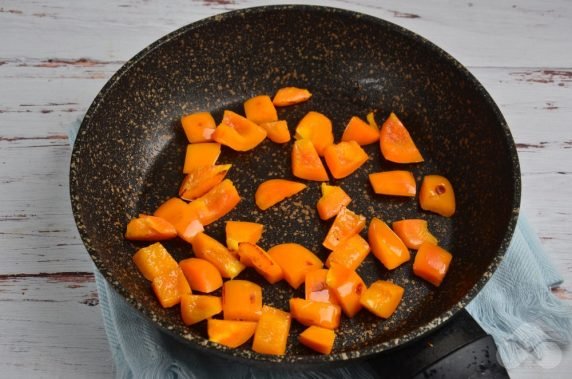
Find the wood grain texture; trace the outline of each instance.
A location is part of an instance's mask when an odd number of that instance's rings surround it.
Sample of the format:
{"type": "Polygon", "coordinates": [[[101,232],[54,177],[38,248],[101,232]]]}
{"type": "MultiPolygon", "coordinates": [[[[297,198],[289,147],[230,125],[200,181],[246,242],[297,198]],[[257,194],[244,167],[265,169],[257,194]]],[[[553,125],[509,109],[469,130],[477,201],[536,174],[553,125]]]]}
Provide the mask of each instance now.
{"type": "MultiPolygon", "coordinates": [[[[106,80],[128,59],[154,40],[188,23],[229,10],[275,3],[270,1],[247,0],[190,1],[176,0],[167,2],[134,0],[87,2],[1,0],[0,5],[0,176],[0,242],[2,246],[0,272],[0,377],[109,377],[113,375],[112,362],[103,330],[92,272],[93,266],[77,234],[68,198],[68,171],[70,148],[67,138],[69,128],[79,121],[106,80]]],[[[292,2],[327,5],[367,13],[401,25],[428,38],[467,66],[492,95],[508,122],[518,147],[523,179],[522,209],[538,232],[543,244],[565,278],[564,284],[553,293],[572,306],[572,222],[572,128],[572,51],[569,37],[572,33],[572,5],[568,0],[532,1],[422,1],[400,2],[365,0],[329,0],[321,2],[292,2]]],[[[572,351],[565,351],[556,367],[548,369],[530,360],[510,372],[514,378],[566,378],[572,369],[572,351]]]]}

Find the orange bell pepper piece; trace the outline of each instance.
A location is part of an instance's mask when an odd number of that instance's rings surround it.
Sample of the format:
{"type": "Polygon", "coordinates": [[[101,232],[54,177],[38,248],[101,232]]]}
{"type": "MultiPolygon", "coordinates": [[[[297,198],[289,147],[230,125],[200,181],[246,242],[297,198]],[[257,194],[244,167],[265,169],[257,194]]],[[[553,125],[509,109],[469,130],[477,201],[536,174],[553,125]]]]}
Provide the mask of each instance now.
{"type": "Polygon", "coordinates": [[[257,124],[260,124],[266,122],[270,122],[277,121],[278,117],[276,109],[269,96],[265,95],[261,95],[248,99],[244,104],[244,108],[245,114],[247,119],[257,124]]]}
{"type": "Polygon", "coordinates": [[[323,243],[323,246],[333,251],[340,243],[354,235],[359,233],[365,226],[366,220],[364,216],[355,213],[345,207],[342,207],[329,230],[327,235],[323,243]]]}
{"type": "Polygon", "coordinates": [[[133,261],[141,273],[146,279],[151,281],[156,277],[170,272],[178,268],[178,265],[176,261],[163,246],[161,243],[158,242],[143,248],[139,249],[133,257],[133,261]]]}
{"type": "Polygon", "coordinates": [[[233,255],[228,251],[226,247],[211,237],[203,233],[199,233],[195,237],[192,242],[193,251],[196,257],[204,259],[213,264],[224,278],[234,278],[245,269],[245,266],[233,255]]]}
{"type": "Polygon", "coordinates": [[[347,142],[341,142],[337,144],[332,144],[325,148],[324,153],[324,157],[327,165],[333,177],[337,179],[340,179],[348,176],[354,172],[368,160],[368,156],[364,150],[360,146],[357,142],[352,140],[347,142]]]}
{"type": "MultiPolygon", "coordinates": [[[[366,117],[368,124],[373,128],[379,131],[379,127],[375,119],[375,115],[374,112],[369,112],[366,117]]],[[[379,140],[379,135],[378,138],[379,140]]]]}
{"type": "Polygon", "coordinates": [[[412,139],[408,131],[396,115],[392,112],[382,126],[380,134],[380,146],[382,154],[387,160],[398,163],[412,163],[421,162],[424,160],[412,139]]]}
{"type": "Polygon", "coordinates": [[[437,239],[428,229],[428,225],[426,220],[418,219],[407,219],[403,220],[392,222],[392,228],[397,235],[398,235],[408,248],[416,250],[420,247],[423,242],[430,242],[434,244],[438,243],[437,239]]]}
{"type": "Polygon", "coordinates": [[[214,222],[229,213],[240,201],[240,197],[231,180],[227,179],[216,185],[204,195],[190,203],[188,205],[197,216],[199,221],[205,226],[214,222]]]}
{"type": "Polygon", "coordinates": [[[247,242],[241,242],[239,246],[238,254],[241,262],[247,266],[254,267],[257,272],[261,275],[271,284],[273,284],[283,279],[283,273],[282,269],[267,252],[258,246],[247,242]]]}
{"type": "Polygon", "coordinates": [[[187,146],[183,170],[183,174],[187,174],[196,169],[206,166],[211,166],[215,164],[220,154],[221,148],[219,143],[206,142],[204,143],[198,143],[188,144],[187,146]]]}
{"type": "Polygon", "coordinates": [[[202,196],[223,180],[232,165],[230,164],[221,165],[203,166],[189,172],[185,177],[179,189],[179,196],[185,200],[190,201],[202,196]]]}
{"type": "Polygon", "coordinates": [[[442,176],[436,175],[426,175],[423,180],[420,191],[419,200],[421,208],[425,210],[431,211],[446,217],[451,217],[455,212],[456,207],[455,200],[455,196],[452,185],[448,179],[442,176]]]}
{"type": "Polygon", "coordinates": [[[358,117],[357,116],[353,116],[348,123],[343,133],[341,141],[353,141],[357,142],[360,146],[367,145],[378,141],[380,134],[379,129],[367,123],[358,117]]]}
{"type": "Polygon", "coordinates": [[[334,139],[331,120],[319,112],[309,111],[298,124],[296,128],[295,138],[298,140],[303,139],[307,139],[311,141],[315,148],[319,156],[323,156],[326,147],[334,143],[334,139]]]}
{"type": "Polygon", "coordinates": [[[323,302],[338,305],[337,299],[331,289],[327,287],[326,281],[327,269],[319,269],[308,272],[305,277],[305,299],[319,302],[323,302]]]}
{"type": "Polygon", "coordinates": [[[312,95],[307,89],[303,89],[295,87],[285,87],[278,90],[273,99],[273,105],[280,107],[294,105],[303,102],[307,101],[312,95]]]}
{"type": "Polygon", "coordinates": [[[288,127],[287,120],[277,120],[279,121],[265,122],[259,125],[264,128],[267,133],[267,137],[272,141],[280,144],[285,143],[290,141],[291,137],[288,127]]]}
{"type": "Polygon", "coordinates": [[[183,295],[187,295],[192,293],[191,289],[182,271],[178,268],[166,273],[155,277],[152,281],[152,288],[162,307],[165,308],[169,308],[180,303],[181,297],[183,295]]]}
{"type": "Polygon", "coordinates": [[[332,289],[344,313],[347,316],[351,318],[361,310],[362,306],[360,302],[360,297],[367,287],[361,278],[356,272],[336,263],[333,263],[327,272],[326,281],[328,287],[332,289]]]}
{"type": "Polygon", "coordinates": [[[332,263],[336,263],[348,268],[351,270],[356,270],[358,266],[362,263],[365,258],[370,251],[370,247],[367,241],[358,234],[356,234],[341,243],[331,252],[326,261],[326,266],[330,268],[332,263]]]}
{"type": "Polygon", "coordinates": [[[318,214],[322,220],[327,220],[337,215],[342,208],[342,207],[346,206],[351,202],[351,198],[347,194],[341,187],[329,185],[325,183],[321,184],[322,197],[318,200],[317,205],[318,214]]]}
{"type": "Polygon", "coordinates": [[[138,218],[132,219],[128,224],[126,229],[125,238],[129,240],[148,241],[156,241],[172,239],[177,236],[177,232],[175,228],[172,224],[160,217],[145,215],[141,214],[138,218]]]}
{"type": "Polygon", "coordinates": [[[314,325],[329,329],[334,329],[338,327],[340,323],[341,314],[341,310],[340,306],[334,304],[298,298],[291,298],[289,301],[291,316],[300,323],[307,326],[314,325]]]}
{"type": "Polygon", "coordinates": [[[162,218],[166,220],[174,226],[180,238],[190,243],[196,235],[204,230],[203,224],[201,223],[197,214],[196,210],[189,206],[189,204],[178,198],[171,198],[165,202],[154,212],[154,216],[162,218]]]}
{"type": "Polygon", "coordinates": [[[420,247],[416,255],[413,266],[413,273],[438,287],[442,282],[449,268],[452,259],[452,255],[449,252],[442,248],[429,242],[425,242],[420,247]]]}
{"type": "Polygon", "coordinates": [[[227,247],[232,251],[238,251],[239,243],[244,242],[255,244],[260,240],[263,230],[263,225],[258,223],[239,221],[227,221],[225,226],[226,240],[227,247]]]}
{"type": "Polygon", "coordinates": [[[286,351],[287,342],[291,324],[291,318],[290,314],[281,310],[268,306],[264,306],[256,328],[252,347],[253,351],[263,354],[280,355],[284,355],[286,351]]]}
{"type": "Polygon", "coordinates": [[[267,134],[265,130],[257,124],[238,114],[229,110],[225,110],[223,116],[222,122],[217,127],[212,136],[213,140],[219,143],[227,146],[237,151],[247,151],[253,149],[265,139],[267,134]]]}
{"type": "Polygon", "coordinates": [[[302,344],[319,353],[327,355],[331,353],[334,344],[335,338],[335,333],[333,330],[319,327],[317,326],[311,326],[303,331],[298,337],[298,341],[302,344]]]}
{"type": "Polygon", "coordinates": [[[386,319],[390,317],[394,313],[401,301],[405,289],[391,282],[379,280],[375,282],[366,290],[361,295],[360,301],[363,306],[371,312],[379,317],[386,319]]]}
{"type": "Polygon", "coordinates": [[[246,321],[223,320],[213,319],[209,319],[207,322],[207,333],[210,341],[232,348],[240,346],[249,340],[254,334],[257,324],[256,322],[246,321]]]}
{"type": "Polygon", "coordinates": [[[192,290],[194,290],[205,293],[210,293],[221,287],[223,282],[219,271],[214,265],[205,259],[197,258],[187,258],[179,262],[179,265],[192,290]]]}
{"type": "Polygon", "coordinates": [[[255,193],[255,201],[258,207],[262,210],[266,210],[281,201],[298,193],[307,187],[305,184],[293,181],[282,179],[272,179],[265,181],[259,185],[255,193]]]}
{"type": "Polygon", "coordinates": [[[393,171],[389,171],[374,173],[369,175],[369,180],[376,194],[380,194],[398,196],[407,196],[414,197],[416,194],[416,184],[414,176],[410,171],[395,170],[393,171]]]}
{"type": "Polygon", "coordinates": [[[319,181],[327,181],[329,178],[322,162],[314,146],[310,140],[306,139],[302,139],[295,141],[292,152],[292,167],[293,175],[299,178],[308,180],[319,181]]]}
{"type": "Polygon", "coordinates": [[[262,309],[262,288],[258,285],[252,282],[244,280],[229,280],[223,284],[222,295],[222,300],[223,316],[225,320],[258,321],[261,315],[262,309]]]}
{"type": "Polygon", "coordinates": [[[190,143],[194,143],[207,142],[212,140],[212,134],[216,127],[215,120],[209,112],[199,112],[186,115],[181,118],[181,123],[187,138],[190,143]]]}
{"type": "Polygon", "coordinates": [[[371,221],[368,232],[368,238],[371,249],[376,258],[389,270],[393,270],[402,264],[410,260],[410,253],[406,246],[396,233],[394,233],[384,221],[374,217],[371,221]]]}
{"type": "Polygon", "coordinates": [[[301,245],[294,243],[287,243],[277,245],[268,250],[268,253],[283,270],[284,279],[296,290],[305,280],[306,274],[311,271],[322,268],[323,264],[321,260],[314,254],[312,252],[301,245]]]}
{"type": "Polygon", "coordinates": [[[208,319],[222,311],[222,303],[220,297],[205,295],[187,295],[181,295],[181,314],[183,322],[187,325],[192,325],[204,320],[208,319]]]}

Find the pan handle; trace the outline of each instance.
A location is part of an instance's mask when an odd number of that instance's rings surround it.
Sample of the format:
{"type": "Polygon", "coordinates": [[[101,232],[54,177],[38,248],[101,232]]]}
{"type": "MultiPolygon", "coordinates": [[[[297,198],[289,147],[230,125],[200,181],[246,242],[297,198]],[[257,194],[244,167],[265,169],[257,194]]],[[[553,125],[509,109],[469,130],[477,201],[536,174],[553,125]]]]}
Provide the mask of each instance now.
{"type": "Polygon", "coordinates": [[[417,379],[430,377],[451,378],[469,377],[492,378],[509,378],[507,371],[498,361],[497,350],[492,337],[485,332],[464,308],[451,320],[434,332],[395,351],[380,354],[365,361],[380,378],[413,378],[417,379]]]}

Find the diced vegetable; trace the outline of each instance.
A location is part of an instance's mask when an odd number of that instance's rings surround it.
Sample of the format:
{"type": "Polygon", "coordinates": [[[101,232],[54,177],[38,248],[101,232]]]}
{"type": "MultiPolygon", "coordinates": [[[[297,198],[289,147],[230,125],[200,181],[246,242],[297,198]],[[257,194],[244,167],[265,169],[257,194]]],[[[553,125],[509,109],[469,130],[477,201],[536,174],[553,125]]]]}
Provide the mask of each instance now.
{"type": "MultiPolygon", "coordinates": [[[[375,119],[375,115],[374,112],[369,112],[366,117],[368,124],[373,128],[377,130],[379,130],[379,127],[375,119]]],[[[378,137],[379,139],[379,136],[378,137]]]]}
{"type": "Polygon", "coordinates": [[[260,240],[263,230],[263,225],[258,223],[241,221],[227,221],[225,227],[227,247],[233,251],[237,251],[241,242],[247,242],[255,244],[260,240]]]}
{"type": "Polygon", "coordinates": [[[288,127],[287,120],[277,120],[279,121],[264,122],[259,125],[265,129],[267,133],[267,137],[273,142],[282,144],[290,141],[291,137],[288,127]]]}
{"type": "Polygon", "coordinates": [[[187,174],[201,167],[215,165],[216,162],[220,154],[221,148],[219,143],[206,142],[204,143],[198,143],[188,144],[187,146],[183,170],[183,173],[187,174]]]}
{"type": "Polygon", "coordinates": [[[360,146],[357,142],[352,140],[353,141],[342,142],[327,146],[324,151],[324,157],[327,165],[333,177],[337,179],[345,178],[354,172],[368,160],[368,156],[364,150],[360,146]]]}
{"type": "Polygon", "coordinates": [[[241,262],[247,266],[255,268],[257,272],[261,275],[271,284],[273,284],[283,279],[283,273],[282,269],[267,252],[258,246],[247,242],[241,242],[239,246],[238,254],[241,262]]]}
{"type": "Polygon", "coordinates": [[[292,152],[292,167],[293,175],[299,178],[308,180],[319,181],[327,181],[329,178],[324,166],[312,142],[308,139],[300,139],[295,141],[292,152]]]}
{"type": "Polygon", "coordinates": [[[307,139],[311,141],[315,148],[319,156],[323,156],[326,147],[334,143],[334,139],[331,120],[319,112],[309,111],[298,124],[296,128],[295,138],[298,140],[303,139],[307,139]]]}
{"type": "Polygon", "coordinates": [[[128,224],[126,229],[125,238],[129,240],[148,241],[158,241],[171,239],[177,236],[177,232],[174,226],[165,219],[159,217],[140,214],[138,218],[132,219],[128,224]]]}
{"type": "Polygon", "coordinates": [[[170,198],[165,202],[154,212],[154,216],[162,218],[166,220],[174,226],[180,238],[190,243],[196,235],[204,230],[203,224],[200,221],[196,210],[184,201],[178,198],[170,198]]]}
{"type": "Polygon", "coordinates": [[[420,247],[416,255],[413,266],[413,270],[414,274],[426,280],[436,286],[440,286],[449,268],[452,259],[452,255],[449,252],[442,248],[429,242],[425,242],[420,247]]]}
{"type": "Polygon", "coordinates": [[[169,272],[155,277],[152,281],[152,288],[162,307],[164,308],[168,308],[180,303],[181,297],[183,295],[191,294],[191,289],[185,277],[180,269],[177,268],[169,272]]]}
{"type": "Polygon", "coordinates": [[[199,221],[205,226],[211,224],[231,211],[240,202],[240,197],[232,181],[227,178],[220,183],[216,185],[204,195],[190,203],[188,205],[197,216],[199,221]]]}
{"type": "Polygon", "coordinates": [[[322,261],[313,253],[301,245],[294,243],[287,243],[277,245],[268,250],[268,253],[283,270],[284,279],[296,290],[305,280],[305,276],[309,272],[323,267],[322,261]]]}
{"type": "Polygon", "coordinates": [[[212,136],[213,140],[219,143],[227,146],[237,151],[247,151],[253,149],[265,139],[267,134],[265,130],[257,124],[238,114],[229,110],[225,110],[223,116],[222,122],[217,127],[212,136]]]}
{"type": "Polygon", "coordinates": [[[221,287],[223,282],[219,271],[214,265],[205,259],[197,258],[188,258],[179,262],[179,265],[192,290],[193,290],[205,293],[210,293],[221,287]]]}
{"type": "Polygon", "coordinates": [[[362,306],[360,302],[360,298],[366,286],[362,279],[356,272],[333,262],[327,273],[326,282],[328,287],[332,289],[345,315],[351,318],[361,310],[362,306]]]}
{"type": "Polygon", "coordinates": [[[322,220],[327,220],[337,215],[342,208],[346,206],[351,202],[351,198],[349,196],[341,187],[329,185],[322,182],[321,187],[322,197],[318,200],[317,205],[318,214],[322,220]]]}
{"type": "Polygon", "coordinates": [[[353,141],[357,142],[361,146],[370,144],[379,141],[380,132],[378,128],[371,125],[367,123],[358,117],[357,116],[353,116],[348,123],[343,133],[342,141],[353,141]]]}
{"type": "Polygon", "coordinates": [[[263,301],[262,300],[262,288],[258,285],[252,282],[244,280],[229,280],[223,284],[222,295],[222,300],[223,316],[225,320],[254,321],[259,320],[261,314],[263,301]]]}
{"type": "Polygon", "coordinates": [[[455,212],[456,205],[455,202],[455,196],[452,185],[448,179],[442,176],[436,175],[428,175],[424,177],[420,190],[419,199],[421,208],[425,210],[431,211],[446,217],[451,217],[455,212]]]}
{"type": "Polygon", "coordinates": [[[375,173],[369,175],[369,180],[375,193],[378,194],[398,196],[405,196],[414,197],[416,194],[416,184],[414,176],[410,171],[396,170],[392,171],[388,171],[375,173]]]}
{"type": "Polygon", "coordinates": [[[151,281],[156,277],[170,272],[178,268],[178,265],[176,261],[163,246],[161,243],[157,242],[149,246],[139,249],[133,257],[133,261],[141,273],[146,279],[151,281]]]}
{"type": "Polygon", "coordinates": [[[205,295],[188,295],[181,295],[181,314],[183,321],[186,325],[192,325],[209,318],[221,312],[222,308],[222,305],[220,297],[205,295]]]}
{"type": "Polygon", "coordinates": [[[298,341],[302,344],[322,354],[326,354],[327,355],[331,353],[334,344],[335,338],[335,333],[333,330],[324,328],[317,326],[311,326],[304,330],[298,337],[298,341]]]}
{"type": "Polygon", "coordinates": [[[295,87],[285,87],[278,90],[273,99],[273,105],[280,107],[287,106],[297,104],[306,101],[311,97],[311,93],[307,89],[303,89],[295,87]]]}
{"type": "Polygon", "coordinates": [[[213,264],[224,278],[234,278],[245,269],[245,266],[232,254],[228,251],[226,247],[211,237],[203,233],[198,233],[192,242],[192,246],[195,256],[206,260],[213,264]]]}
{"type": "Polygon", "coordinates": [[[391,282],[379,280],[375,282],[366,290],[361,295],[360,301],[363,306],[371,312],[379,317],[386,319],[390,317],[395,311],[401,301],[405,289],[391,282]]]}
{"type": "Polygon", "coordinates": [[[307,187],[305,184],[293,181],[282,179],[270,179],[260,184],[257,189],[255,195],[255,201],[257,205],[261,210],[265,210],[271,207],[281,201],[298,193],[307,187]]]}
{"type": "Polygon", "coordinates": [[[266,122],[270,122],[277,121],[278,117],[277,112],[273,103],[269,96],[265,95],[260,95],[249,99],[244,103],[244,108],[245,114],[247,119],[257,124],[260,124],[266,122]]]}
{"type": "Polygon", "coordinates": [[[216,127],[215,120],[209,112],[199,112],[186,115],[181,118],[181,123],[189,143],[194,143],[207,142],[212,140],[212,134],[216,127]]]}
{"type": "Polygon", "coordinates": [[[326,279],[328,269],[318,269],[308,272],[305,277],[305,299],[319,302],[323,302],[338,305],[338,302],[334,294],[331,289],[327,286],[326,279]]]}
{"type": "Polygon", "coordinates": [[[356,214],[344,206],[337,215],[333,223],[328,232],[323,244],[323,246],[333,251],[340,243],[354,235],[359,233],[365,226],[366,220],[364,216],[356,214]]]}
{"type": "Polygon", "coordinates": [[[240,346],[249,340],[254,334],[257,324],[256,322],[246,321],[223,320],[213,319],[209,319],[207,322],[207,332],[210,341],[227,346],[227,347],[234,348],[240,346]]]}
{"type": "Polygon", "coordinates": [[[362,263],[365,258],[370,251],[370,247],[367,241],[358,234],[355,234],[341,243],[331,252],[326,261],[326,266],[330,267],[332,263],[337,263],[351,270],[356,270],[358,266],[362,263]]]}
{"type": "Polygon", "coordinates": [[[300,323],[307,326],[314,325],[330,329],[334,329],[339,326],[341,317],[341,310],[340,306],[334,304],[298,298],[291,298],[289,302],[291,316],[300,323]]]}
{"type": "Polygon", "coordinates": [[[263,354],[284,355],[286,351],[286,347],[291,323],[291,318],[290,314],[281,310],[268,306],[263,306],[262,313],[256,328],[252,347],[253,351],[263,354]]]}
{"type": "Polygon", "coordinates": [[[384,158],[390,161],[398,163],[414,163],[421,162],[424,160],[412,139],[408,131],[402,123],[394,113],[391,113],[387,120],[384,123],[381,128],[380,137],[380,147],[384,158]]]}
{"type": "Polygon", "coordinates": [[[368,233],[368,238],[371,249],[376,258],[389,270],[393,270],[402,264],[410,260],[410,252],[398,235],[394,233],[388,225],[383,221],[374,217],[370,223],[368,233]]]}
{"type": "Polygon", "coordinates": [[[221,165],[203,166],[189,172],[185,177],[179,189],[179,196],[185,200],[190,201],[202,196],[223,180],[232,165],[230,164],[221,165]]]}
{"type": "Polygon", "coordinates": [[[397,235],[398,235],[408,248],[416,250],[420,247],[423,242],[430,242],[434,244],[438,243],[437,238],[429,232],[427,221],[420,219],[406,219],[404,220],[396,221],[392,223],[392,228],[397,235]]]}

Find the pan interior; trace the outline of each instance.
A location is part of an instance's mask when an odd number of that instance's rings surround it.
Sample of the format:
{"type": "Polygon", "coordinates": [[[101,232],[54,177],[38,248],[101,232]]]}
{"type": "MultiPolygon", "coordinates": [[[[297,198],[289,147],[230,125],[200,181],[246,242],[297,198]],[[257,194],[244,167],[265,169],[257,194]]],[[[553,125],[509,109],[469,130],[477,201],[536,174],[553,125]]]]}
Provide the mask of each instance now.
{"type": "MultiPolygon", "coordinates": [[[[493,104],[467,72],[429,43],[388,23],[351,13],[322,8],[298,7],[278,7],[214,18],[178,31],[138,57],[109,84],[85,117],[72,158],[71,175],[72,202],[80,233],[96,265],[117,290],[136,308],[175,334],[212,349],[226,350],[206,342],[204,328],[183,326],[177,307],[163,310],[155,300],[148,282],[139,275],[130,258],[144,244],[128,242],[121,236],[128,221],[138,213],[151,213],[167,198],[175,196],[182,177],[182,165],[187,142],[179,122],[181,114],[210,110],[218,121],[226,108],[242,113],[242,101],[259,94],[271,95],[283,85],[309,88],[313,95],[309,102],[279,110],[279,118],[287,120],[291,133],[302,116],[312,109],[325,114],[332,120],[337,142],[349,118],[375,111],[380,124],[392,110],[403,120],[426,161],[420,164],[400,165],[383,160],[377,143],[366,147],[370,159],[357,173],[332,183],[343,186],[353,200],[349,207],[369,220],[375,216],[389,222],[405,218],[425,218],[443,246],[455,255],[449,274],[439,289],[413,276],[410,262],[389,273],[370,255],[358,270],[368,286],[380,277],[406,287],[403,301],[395,315],[385,322],[363,310],[351,320],[345,318],[337,334],[336,353],[379,351],[397,345],[403,336],[411,337],[457,305],[486,273],[491,263],[499,254],[511,220],[516,189],[510,139],[493,104]],[[421,211],[416,200],[374,195],[367,178],[368,173],[395,169],[412,170],[419,186],[424,174],[442,174],[450,179],[455,189],[458,211],[452,219],[421,211]]],[[[266,227],[260,244],[264,249],[283,242],[297,242],[309,248],[325,261],[328,251],[320,245],[331,223],[321,221],[315,210],[320,184],[312,181],[302,193],[262,213],[254,204],[254,191],[261,182],[272,177],[296,180],[290,170],[291,143],[281,145],[266,141],[250,153],[238,153],[224,147],[218,163],[233,163],[228,176],[235,184],[243,201],[227,216],[206,228],[206,233],[224,242],[224,220],[243,220],[263,223],[266,227]]],[[[270,286],[260,276],[249,270],[238,276],[262,284],[265,303],[287,310],[291,296],[304,297],[303,288],[294,291],[284,282],[270,286]]],[[[302,327],[293,321],[286,360],[302,360],[316,355],[295,341],[302,327]]],[[[164,244],[178,261],[191,255],[190,245],[175,239],[164,244]]],[[[248,345],[231,353],[246,358],[253,356],[248,345]]]]}

